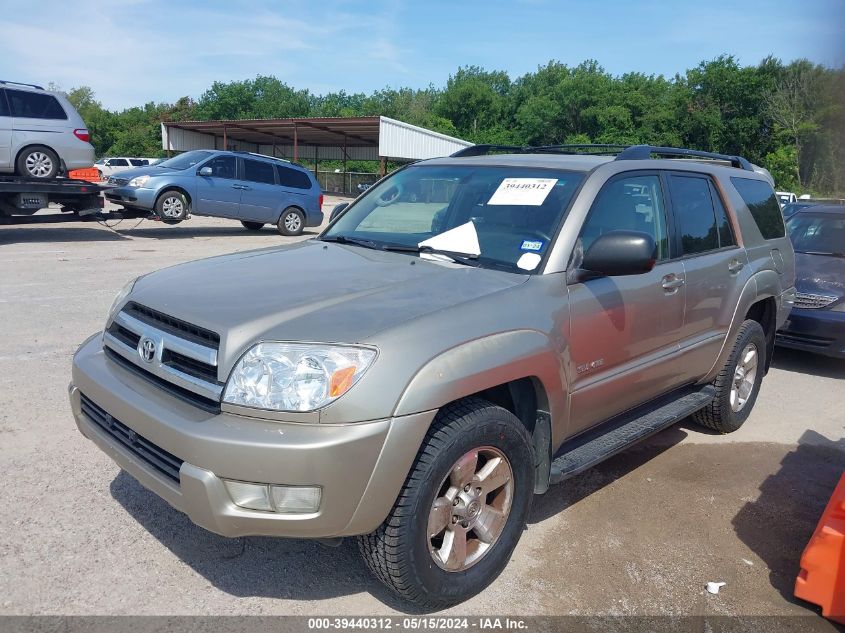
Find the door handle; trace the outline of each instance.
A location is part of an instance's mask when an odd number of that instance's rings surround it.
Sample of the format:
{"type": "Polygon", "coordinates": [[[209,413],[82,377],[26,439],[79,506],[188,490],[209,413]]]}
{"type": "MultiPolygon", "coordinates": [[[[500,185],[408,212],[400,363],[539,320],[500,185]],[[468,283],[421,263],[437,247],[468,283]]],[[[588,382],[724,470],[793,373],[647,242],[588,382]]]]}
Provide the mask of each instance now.
{"type": "Polygon", "coordinates": [[[681,277],[674,274],[670,274],[663,277],[661,281],[661,285],[664,290],[669,291],[675,291],[679,288],[685,284],[685,280],[681,277]]]}
{"type": "Polygon", "coordinates": [[[730,273],[734,274],[740,271],[744,266],[742,262],[738,260],[732,260],[729,264],[728,269],[730,273]]]}
{"type": "Polygon", "coordinates": [[[234,189],[243,189],[246,188],[241,185],[235,184],[234,184],[230,186],[234,189]]]}

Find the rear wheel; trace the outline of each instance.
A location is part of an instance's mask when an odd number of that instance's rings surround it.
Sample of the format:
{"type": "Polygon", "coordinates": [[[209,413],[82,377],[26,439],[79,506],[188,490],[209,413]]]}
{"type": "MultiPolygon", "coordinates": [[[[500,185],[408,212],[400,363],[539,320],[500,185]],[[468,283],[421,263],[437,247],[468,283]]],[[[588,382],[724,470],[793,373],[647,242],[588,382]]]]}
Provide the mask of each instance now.
{"type": "Polygon", "coordinates": [[[165,224],[177,224],[187,218],[189,205],[187,199],[183,193],[177,190],[167,190],[159,196],[156,202],[155,209],[157,214],[165,224]]]}
{"type": "Polygon", "coordinates": [[[748,417],[756,401],[766,364],[766,345],[764,332],[758,321],[746,320],[740,328],[736,340],[726,363],[715,379],[716,396],[711,404],[692,415],[694,420],[705,427],[724,433],[728,433],[738,430],[748,417]]]}
{"type": "Polygon", "coordinates": [[[16,164],[17,173],[22,176],[30,178],[45,179],[55,178],[58,175],[60,164],[58,157],[54,151],[44,146],[35,146],[24,149],[18,157],[16,164]]]}
{"type": "Polygon", "coordinates": [[[279,233],[284,236],[298,236],[303,232],[305,224],[305,217],[301,210],[295,207],[289,207],[282,212],[277,225],[279,233]]]}
{"type": "Polygon", "coordinates": [[[247,229],[251,231],[258,231],[262,229],[264,225],[264,223],[249,221],[241,221],[241,224],[247,229]]]}
{"type": "Polygon", "coordinates": [[[479,592],[497,577],[507,563],[522,533],[532,500],[534,487],[533,450],[528,432],[518,419],[508,411],[479,398],[472,398],[448,406],[441,411],[430,429],[394,506],[384,523],[374,533],[358,538],[359,546],[367,565],[382,582],[404,599],[424,607],[445,607],[465,600],[479,592]]]}

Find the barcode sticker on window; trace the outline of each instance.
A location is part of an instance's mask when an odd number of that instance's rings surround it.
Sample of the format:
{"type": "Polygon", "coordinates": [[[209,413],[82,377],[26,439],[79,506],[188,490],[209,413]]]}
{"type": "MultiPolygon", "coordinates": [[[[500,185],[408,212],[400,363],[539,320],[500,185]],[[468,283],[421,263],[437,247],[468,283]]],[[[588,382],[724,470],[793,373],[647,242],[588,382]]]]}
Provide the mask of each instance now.
{"type": "Polygon", "coordinates": [[[537,178],[505,178],[489,200],[487,205],[515,205],[540,206],[558,181],[557,179],[537,178]]]}

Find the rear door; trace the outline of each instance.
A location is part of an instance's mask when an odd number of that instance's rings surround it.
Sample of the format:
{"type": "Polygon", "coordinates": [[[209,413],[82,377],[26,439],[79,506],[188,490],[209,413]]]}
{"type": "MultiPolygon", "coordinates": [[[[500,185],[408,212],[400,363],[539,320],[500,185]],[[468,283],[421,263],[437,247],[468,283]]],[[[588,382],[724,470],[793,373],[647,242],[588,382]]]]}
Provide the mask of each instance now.
{"type": "Polygon", "coordinates": [[[314,211],[319,211],[317,198],[319,194],[314,194],[312,181],[307,174],[302,171],[282,165],[276,166],[281,196],[285,199],[282,206],[286,207],[292,205],[298,206],[307,212],[314,211]]]}
{"type": "Polygon", "coordinates": [[[196,203],[194,207],[194,212],[200,215],[204,215],[231,218],[239,218],[239,207],[244,184],[237,177],[237,160],[235,156],[229,155],[219,155],[196,167],[196,203]],[[198,173],[203,167],[210,167],[212,171],[212,176],[203,176],[198,173]]]}
{"type": "Polygon", "coordinates": [[[281,210],[281,190],[276,184],[276,173],[273,164],[265,161],[242,158],[243,169],[241,183],[242,188],[239,219],[267,223],[276,223],[281,210]]]}
{"type": "Polygon", "coordinates": [[[668,391],[678,385],[678,339],[683,323],[685,290],[683,265],[672,253],[672,231],[667,214],[662,179],[657,172],[625,172],[609,180],[599,193],[582,227],[579,239],[585,252],[600,235],[617,230],[640,231],[651,235],[657,244],[656,265],[650,272],[636,275],[599,277],[569,286],[571,330],[569,365],[573,379],[571,399],[570,432],[579,432],[668,391]]]}
{"type": "Polygon", "coordinates": [[[13,157],[11,156],[12,134],[12,121],[6,99],[5,89],[0,88],[0,170],[8,171],[13,167],[12,163],[13,157]]]}
{"type": "Polygon", "coordinates": [[[728,217],[721,193],[710,175],[687,172],[671,172],[667,174],[675,231],[676,249],[680,252],[684,270],[686,290],[686,306],[680,340],[681,350],[686,359],[681,371],[685,381],[696,381],[709,370],[718,355],[728,331],[741,290],[750,274],[746,252],[736,244],[735,230],[728,217]]]}

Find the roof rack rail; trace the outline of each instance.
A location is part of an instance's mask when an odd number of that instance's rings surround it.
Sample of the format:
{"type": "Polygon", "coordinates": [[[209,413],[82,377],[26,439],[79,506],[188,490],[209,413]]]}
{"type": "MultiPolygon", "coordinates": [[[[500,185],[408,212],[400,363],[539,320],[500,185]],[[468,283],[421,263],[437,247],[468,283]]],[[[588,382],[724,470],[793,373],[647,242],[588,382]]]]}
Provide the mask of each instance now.
{"type": "Polygon", "coordinates": [[[682,148],[642,145],[634,145],[626,148],[616,156],[616,160],[643,160],[650,159],[652,155],[669,158],[676,157],[704,158],[729,162],[734,167],[750,171],[755,171],[750,162],[745,158],[738,156],[682,148]]]}
{"type": "Polygon", "coordinates": [[[610,155],[616,154],[629,147],[628,145],[616,144],[558,144],[554,145],[537,146],[526,148],[532,152],[549,152],[571,154],[610,155]]]}
{"type": "Polygon", "coordinates": [[[469,157],[486,155],[497,151],[501,152],[520,153],[524,153],[526,149],[531,149],[521,146],[515,146],[488,144],[478,144],[466,147],[450,155],[452,158],[463,157],[469,157]]]}
{"type": "Polygon", "coordinates": [[[33,84],[19,82],[8,80],[0,80],[0,85],[5,85],[9,84],[30,87],[41,90],[46,90],[42,86],[33,84]]]}

